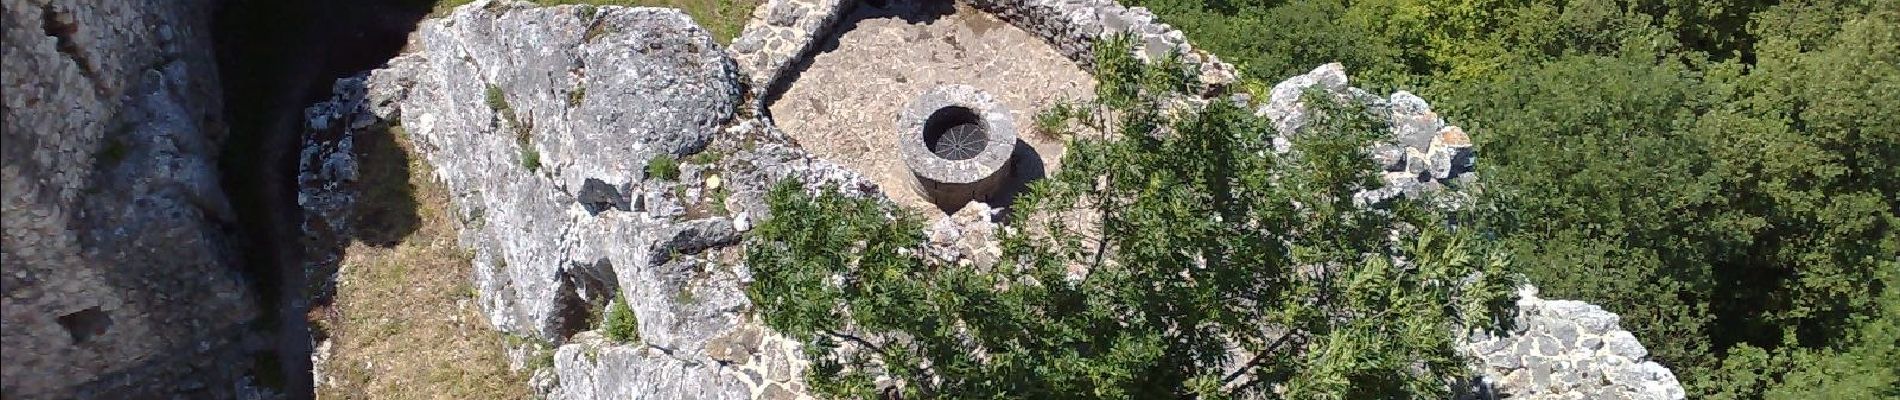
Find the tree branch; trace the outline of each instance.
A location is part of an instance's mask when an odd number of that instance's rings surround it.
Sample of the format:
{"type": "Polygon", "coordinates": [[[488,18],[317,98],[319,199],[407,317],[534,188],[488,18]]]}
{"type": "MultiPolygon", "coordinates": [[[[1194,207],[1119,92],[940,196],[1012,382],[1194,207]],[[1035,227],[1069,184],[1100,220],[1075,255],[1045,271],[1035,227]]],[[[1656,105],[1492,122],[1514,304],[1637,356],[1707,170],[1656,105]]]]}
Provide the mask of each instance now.
{"type": "Polygon", "coordinates": [[[1279,347],[1290,341],[1297,334],[1290,332],[1281,336],[1268,346],[1261,351],[1255,354],[1253,358],[1231,373],[1222,379],[1222,386],[1226,386],[1250,370],[1262,364],[1268,356],[1277,352],[1279,347]]]}

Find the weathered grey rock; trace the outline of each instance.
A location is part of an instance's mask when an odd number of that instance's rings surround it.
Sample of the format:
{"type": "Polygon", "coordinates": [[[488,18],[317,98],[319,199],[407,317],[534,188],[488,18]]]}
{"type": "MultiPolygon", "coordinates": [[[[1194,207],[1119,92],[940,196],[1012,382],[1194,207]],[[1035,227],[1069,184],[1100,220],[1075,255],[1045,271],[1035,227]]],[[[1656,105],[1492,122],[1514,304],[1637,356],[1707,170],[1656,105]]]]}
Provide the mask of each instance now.
{"type": "Polygon", "coordinates": [[[953,214],[939,219],[931,225],[926,234],[928,240],[924,247],[924,253],[940,262],[971,265],[986,269],[997,265],[1003,255],[998,236],[1001,225],[997,218],[1001,210],[991,207],[986,203],[972,201],[953,214]]]}
{"type": "Polygon", "coordinates": [[[402,98],[386,118],[400,118],[474,227],[464,238],[476,253],[477,283],[490,317],[501,329],[557,341],[580,329],[573,320],[590,305],[604,304],[605,297],[579,298],[574,292],[589,284],[615,287],[622,282],[575,282],[570,269],[612,257],[584,244],[598,240],[623,240],[626,259],[610,260],[621,280],[655,278],[630,271],[662,265],[651,253],[671,250],[671,235],[653,227],[676,215],[626,215],[598,208],[590,216],[587,187],[627,188],[628,203],[637,192],[647,209],[675,214],[684,208],[666,183],[643,180],[645,162],[659,154],[679,156],[699,151],[732,115],[740,92],[731,62],[708,34],[677,10],[615,7],[530,7],[522,3],[481,1],[461,8],[444,19],[424,22],[417,36],[422,52],[402,57],[372,76],[370,86],[376,91],[402,92],[383,96],[402,98]],[[482,101],[491,86],[501,93],[506,105],[494,110],[482,101]],[[538,154],[539,166],[523,162],[525,154],[538,154]],[[638,237],[610,237],[610,232],[625,232],[638,237]]]}
{"type": "Polygon", "coordinates": [[[237,373],[250,360],[234,342],[247,330],[241,326],[256,314],[225,229],[235,221],[216,174],[217,156],[224,135],[220,86],[211,44],[211,0],[149,1],[6,0],[1,2],[0,69],[0,139],[0,219],[5,238],[0,240],[0,284],[7,294],[0,301],[1,392],[10,398],[91,398],[103,396],[145,398],[235,396],[237,373]]]}
{"type": "Polygon", "coordinates": [[[752,392],[743,375],[732,369],[704,363],[698,360],[677,358],[665,348],[617,345],[589,331],[577,336],[569,344],[560,348],[555,355],[555,370],[561,372],[558,385],[548,397],[564,399],[623,399],[646,398],[686,399],[739,399],[752,398],[752,392]]]}
{"type": "MultiPolygon", "coordinates": [[[[536,387],[552,398],[745,398],[776,382],[795,389],[801,353],[744,316],[750,305],[740,288],[751,277],[745,266],[731,263],[740,232],[756,218],[769,218],[763,196],[777,181],[794,180],[813,190],[828,186],[855,196],[877,196],[878,188],[856,174],[810,156],[794,146],[765,119],[734,119],[742,84],[730,57],[684,14],[674,9],[570,6],[539,8],[518,2],[478,1],[422,25],[416,39],[421,51],[392,60],[389,67],[370,73],[361,104],[327,108],[368,109],[376,120],[399,121],[445,186],[460,217],[462,245],[471,250],[481,305],[497,329],[561,343],[552,372],[536,374],[536,387]],[[615,344],[597,340],[584,322],[614,298],[623,298],[639,320],[640,343],[615,344]],[[726,141],[715,164],[682,163],[677,179],[646,176],[645,165],[659,154],[689,161],[716,139],[726,141]],[[483,99],[492,88],[506,103],[490,107],[483,99]],[[539,165],[523,162],[529,153],[538,155],[539,165]]],[[[304,166],[316,180],[339,177],[315,161],[304,166]]],[[[316,142],[311,160],[330,159],[337,146],[316,142]]]]}
{"type": "Polygon", "coordinates": [[[1684,399],[1685,391],[1671,372],[1657,363],[1643,360],[1647,353],[1633,335],[1617,326],[1615,315],[1593,305],[1571,300],[1546,300],[1537,297],[1535,288],[1527,286],[1519,292],[1515,332],[1502,338],[1481,334],[1470,335],[1463,350],[1477,362],[1482,375],[1482,388],[1469,398],[1492,399],[1489,393],[1515,399],[1684,399]]]}

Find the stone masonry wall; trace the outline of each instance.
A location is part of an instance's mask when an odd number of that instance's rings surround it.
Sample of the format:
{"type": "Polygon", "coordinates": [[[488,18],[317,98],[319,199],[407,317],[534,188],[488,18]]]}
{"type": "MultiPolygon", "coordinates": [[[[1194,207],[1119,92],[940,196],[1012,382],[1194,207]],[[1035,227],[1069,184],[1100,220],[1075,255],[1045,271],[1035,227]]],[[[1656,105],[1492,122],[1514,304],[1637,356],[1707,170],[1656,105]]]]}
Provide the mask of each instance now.
{"type": "Polygon", "coordinates": [[[0,177],[4,221],[0,281],[4,368],[0,368],[0,389],[9,398],[103,398],[229,397],[235,369],[246,361],[231,342],[256,312],[239,275],[227,232],[234,219],[216,175],[216,155],[223,136],[219,82],[210,40],[212,0],[4,0],[4,60],[0,62],[5,107],[0,113],[4,157],[0,177]]]}
{"type": "Polygon", "coordinates": [[[862,193],[876,193],[876,187],[857,175],[803,153],[767,123],[740,114],[741,78],[725,50],[679,10],[606,6],[535,7],[525,2],[483,0],[458,8],[447,18],[425,21],[415,39],[419,51],[392,59],[388,67],[335,85],[336,99],[311,108],[301,184],[311,220],[305,232],[317,240],[347,226],[314,223],[347,206],[353,161],[348,132],[365,110],[373,114],[363,125],[400,123],[451,195],[464,246],[470,250],[481,307],[498,330],[543,339],[558,346],[552,368],[536,372],[531,383],[546,398],[784,398],[803,391],[799,351],[742,312],[750,307],[741,289],[749,277],[733,244],[765,210],[762,198],[771,184],[785,179],[837,183],[862,193]],[[637,342],[605,341],[590,324],[613,301],[625,301],[637,319],[637,342]],[[658,156],[681,159],[677,176],[650,175],[644,167],[658,156]]]}
{"type": "Polygon", "coordinates": [[[1039,35],[1074,61],[1086,68],[1093,68],[1095,42],[1115,35],[1126,34],[1132,36],[1137,48],[1135,56],[1143,60],[1154,60],[1171,53],[1179,53],[1184,63],[1199,70],[1201,82],[1209,88],[1217,88],[1235,82],[1238,70],[1209,53],[1197,50],[1187,41],[1184,33],[1158,20],[1152,12],[1142,7],[1126,7],[1113,0],[965,0],[977,8],[994,14],[1016,26],[1039,35]]]}
{"type": "Polygon", "coordinates": [[[735,38],[730,48],[732,56],[743,73],[752,95],[756,98],[763,97],[790,69],[794,68],[833,26],[856,5],[856,0],[769,0],[756,8],[741,35],[735,38]]]}

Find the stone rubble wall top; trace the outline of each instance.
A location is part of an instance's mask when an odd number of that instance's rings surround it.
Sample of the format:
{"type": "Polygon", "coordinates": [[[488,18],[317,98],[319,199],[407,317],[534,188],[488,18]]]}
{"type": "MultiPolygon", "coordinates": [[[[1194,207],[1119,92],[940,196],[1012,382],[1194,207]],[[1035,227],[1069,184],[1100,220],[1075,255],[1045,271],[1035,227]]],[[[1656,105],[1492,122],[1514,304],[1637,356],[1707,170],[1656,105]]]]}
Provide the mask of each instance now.
{"type": "Polygon", "coordinates": [[[1506,335],[1494,337],[1480,333],[1468,339],[1463,350],[1479,362],[1482,376],[1481,398],[1494,398],[1501,393],[1513,399],[1612,399],[1679,400],[1685,398],[1685,391],[1673,372],[1653,361],[1647,361],[1648,352],[1632,334],[1619,326],[1620,317],[1589,303],[1572,300],[1549,300],[1538,297],[1536,287],[1527,286],[1520,290],[1514,329],[1506,335]]]}

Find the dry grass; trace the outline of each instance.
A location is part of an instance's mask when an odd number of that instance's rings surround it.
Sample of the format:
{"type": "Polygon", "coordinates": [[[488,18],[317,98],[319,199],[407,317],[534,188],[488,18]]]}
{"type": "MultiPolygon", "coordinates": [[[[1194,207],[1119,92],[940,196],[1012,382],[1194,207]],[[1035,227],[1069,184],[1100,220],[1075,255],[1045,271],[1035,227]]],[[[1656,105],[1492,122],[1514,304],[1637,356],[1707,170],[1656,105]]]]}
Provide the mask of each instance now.
{"type": "MultiPolygon", "coordinates": [[[[694,20],[709,31],[719,43],[727,44],[743,30],[746,22],[755,8],[764,1],[761,0],[530,0],[535,3],[545,5],[559,5],[578,4],[661,7],[681,9],[694,18],[694,20]]],[[[431,16],[445,15],[455,7],[472,2],[474,0],[441,0],[435,4],[431,16]]]]}
{"type": "MultiPolygon", "coordinates": [[[[373,399],[516,399],[532,397],[525,371],[511,371],[503,349],[507,340],[490,326],[478,309],[468,257],[457,246],[454,218],[445,189],[431,179],[430,168],[411,152],[409,144],[402,134],[385,134],[359,138],[358,143],[366,147],[363,166],[366,189],[358,215],[382,215],[412,212],[393,208],[413,207],[415,225],[392,228],[408,234],[383,245],[355,242],[345,250],[334,305],[313,312],[313,320],[333,338],[331,354],[324,367],[328,379],[334,379],[337,385],[319,385],[320,398],[373,399]]],[[[359,229],[386,230],[392,227],[358,223],[359,229]]]]}

